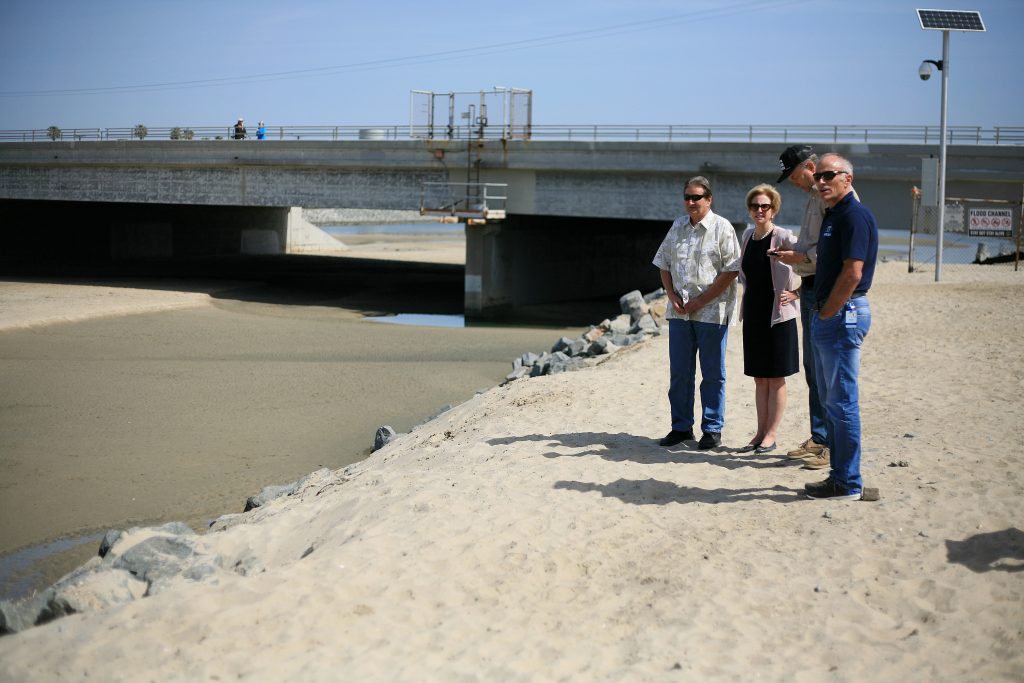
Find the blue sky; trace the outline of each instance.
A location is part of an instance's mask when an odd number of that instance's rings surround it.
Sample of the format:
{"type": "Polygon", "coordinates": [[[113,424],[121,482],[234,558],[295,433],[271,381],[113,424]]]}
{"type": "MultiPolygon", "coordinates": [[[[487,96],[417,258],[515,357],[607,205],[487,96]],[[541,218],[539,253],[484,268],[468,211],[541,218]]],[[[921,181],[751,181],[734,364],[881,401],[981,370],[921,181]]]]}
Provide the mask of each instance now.
{"type": "Polygon", "coordinates": [[[502,3],[457,0],[429,3],[400,0],[355,3],[344,0],[201,0],[5,0],[0,7],[0,129],[151,126],[226,126],[242,115],[250,125],[263,118],[269,125],[407,125],[410,89],[474,91],[498,85],[533,89],[534,124],[939,124],[940,77],[922,83],[916,72],[922,59],[941,59],[942,32],[920,30],[915,7],[980,10],[987,33],[951,33],[949,125],[1023,126],[1024,0],[972,0],[967,4],[922,4],[900,0],[730,0],[697,2],[661,0],[518,1],[502,3]]]}

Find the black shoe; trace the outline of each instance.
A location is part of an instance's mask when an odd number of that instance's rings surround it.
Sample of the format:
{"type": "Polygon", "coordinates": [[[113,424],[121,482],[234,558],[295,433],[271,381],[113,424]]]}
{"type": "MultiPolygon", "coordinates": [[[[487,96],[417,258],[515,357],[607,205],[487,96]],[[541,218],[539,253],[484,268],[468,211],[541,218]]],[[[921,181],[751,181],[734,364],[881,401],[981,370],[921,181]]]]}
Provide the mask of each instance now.
{"type": "Polygon", "coordinates": [[[755,448],[754,451],[757,454],[769,453],[777,448],[776,442],[772,442],[771,444],[765,445],[760,445],[755,448]]]}
{"type": "Polygon", "coordinates": [[[830,477],[822,482],[805,484],[805,494],[810,499],[856,500],[861,497],[861,491],[848,489],[840,485],[830,477]]]}
{"type": "Polygon", "coordinates": [[[697,446],[699,450],[706,450],[721,445],[721,432],[704,432],[697,446]]]}
{"type": "Polygon", "coordinates": [[[695,438],[692,430],[681,431],[675,430],[671,430],[666,436],[659,441],[659,446],[668,447],[674,446],[686,440],[695,440],[695,438]]]}

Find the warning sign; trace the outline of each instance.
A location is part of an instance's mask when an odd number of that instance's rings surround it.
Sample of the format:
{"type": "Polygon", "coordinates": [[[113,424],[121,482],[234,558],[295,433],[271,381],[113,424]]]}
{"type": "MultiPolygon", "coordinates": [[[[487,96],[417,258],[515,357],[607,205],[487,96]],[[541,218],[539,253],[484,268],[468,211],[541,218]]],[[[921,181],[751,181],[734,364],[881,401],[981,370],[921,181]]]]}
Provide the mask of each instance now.
{"type": "Polygon", "coordinates": [[[969,213],[969,236],[986,236],[1007,237],[1012,234],[1012,209],[988,209],[970,208],[969,213]]]}

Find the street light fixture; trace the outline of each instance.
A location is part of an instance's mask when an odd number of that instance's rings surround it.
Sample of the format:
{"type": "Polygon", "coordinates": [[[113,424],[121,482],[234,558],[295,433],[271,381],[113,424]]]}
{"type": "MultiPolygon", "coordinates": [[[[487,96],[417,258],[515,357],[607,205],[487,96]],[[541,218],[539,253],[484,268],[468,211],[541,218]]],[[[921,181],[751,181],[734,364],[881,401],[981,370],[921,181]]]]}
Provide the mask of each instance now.
{"type": "Polygon", "coordinates": [[[941,61],[925,60],[919,68],[919,76],[924,82],[931,77],[931,65],[935,65],[942,74],[940,129],[940,160],[938,198],[938,224],[936,232],[936,249],[935,282],[940,281],[942,258],[945,215],[945,195],[947,160],[947,112],[949,63],[949,30],[956,30],[966,32],[985,32],[980,12],[975,11],[916,9],[922,30],[941,30],[943,34],[943,53],[941,61]]]}

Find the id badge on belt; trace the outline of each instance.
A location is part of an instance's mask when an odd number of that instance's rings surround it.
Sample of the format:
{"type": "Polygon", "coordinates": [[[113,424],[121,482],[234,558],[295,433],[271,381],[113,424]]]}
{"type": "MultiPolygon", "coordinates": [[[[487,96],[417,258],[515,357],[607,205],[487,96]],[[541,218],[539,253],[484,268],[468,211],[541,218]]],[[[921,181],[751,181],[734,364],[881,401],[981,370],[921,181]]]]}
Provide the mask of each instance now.
{"type": "Polygon", "coordinates": [[[851,302],[847,302],[845,306],[844,317],[844,323],[847,328],[852,328],[857,326],[857,314],[856,307],[851,302]]]}

